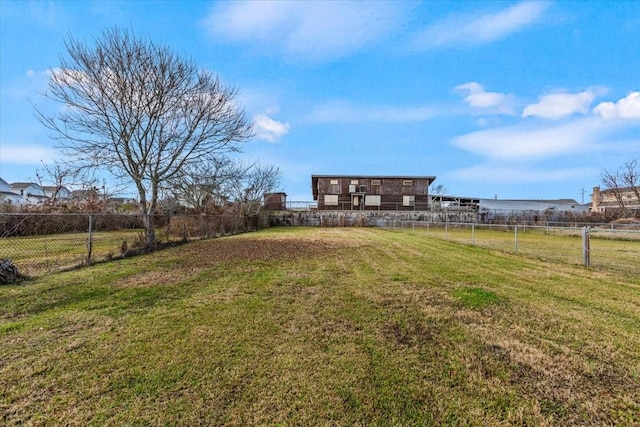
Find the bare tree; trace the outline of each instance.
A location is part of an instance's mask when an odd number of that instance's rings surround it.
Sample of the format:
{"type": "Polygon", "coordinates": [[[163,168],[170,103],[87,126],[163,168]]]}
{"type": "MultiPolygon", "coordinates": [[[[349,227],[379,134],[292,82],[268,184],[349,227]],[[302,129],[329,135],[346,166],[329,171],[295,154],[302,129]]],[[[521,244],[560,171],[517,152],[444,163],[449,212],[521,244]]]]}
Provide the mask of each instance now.
{"type": "Polygon", "coordinates": [[[106,183],[102,183],[102,191],[98,191],[98,178],[92,174],[93,170],[79,169],[70,164],[62,162],[57,162],[52,164],[42,164],[42,168],[36,169],[36,181],[42,187],[53,187],[53,192],[48,201],[51,205],[55,205],[59,201],[60,191],[64,188],[79,188],[85,195],[90,194],[93,199],[97,199],[101,194],[104,201],[114,193],[107,193],[106,183]]]}
{"type": "Polygon", "coordinates": [[[629,208],[625,199],[625,194],[631,192],[634,196],[637,204],[640,205],[640,173],[638,170],[638,158],[627,162],[615,172],[611,172],[606,169],[601,175],[602,184],[609,189],[613,194],[619,206],[624,213],[628,213],[629,208]]]}
{"type": "Polygon", "coordinates": [[[197,68],[193,61],[181,58],[164,46],[140,38],[128,31],[115,28],[104,32],[89,46],[71,38],[65,43],[67,56],[61,58],[60,68],[52,69],[46,97],[66,107],[52,117],[37,111],[40,121],[51,130],[72,165],[78,168],[100,168],[134,185],[137,190],[141,210],[145,215],[146,247],[150,252],[155,246],[155,234],[152,217],[155,212],[161,187],[181,172],[184,167],[204,156],[239,150],[240,144],[252,137],[252,130],[244,112],[235,105],[237,91],[222,84],[214,74],[197,68]]]}
{"type": "Polygon", "coordinates": [[[282,173],[278,167],[271,165],[262,165],[258,163],[250,164],[243,164],[241,163],[236,165],[234,175],[240,178],[231,181],[225,191],[233,202],[236,210],[244,216],[255,215],[260,209],[265,193],[273,192],[280,184],[282,173]]]}
{"type": "Polygon", "coordinates": [[[38,184],[43,188],[49,184],[54,188],[49,201],[52,205],[56,205],[61,190],[65,186],[75,182],[77,175],[76,171],[60,163],[46,164],[43,162],[41,169],[36,170],[36,176],[38,184]]]}
{"type": "Polygon", "coordinates": [[[223,192],[231,183],[243,177],[237,175],[238,171],[231,159],[225,156],[209,156],[209,158],[204,158],[200,161],[187,164],[179,174],[171,180],[170,192],[175,198],[194,210],[199,214],[211,207],[220,206],[227,197],[223,192]]]}
{"type": "Polygon", "coordinates": [[[626,207],[623,195],[623,180],[621,176],[619,171],[611,172],[605,169],[601,175],[601,180],[603,185],[612,192],[616,201],[623,212],[626,211],[626,207]]]}
{"type": "Polygon", "coordinates": [[[640,173],[638,170],[638,159],[633,159],[623,165],[622,170],[622,180],[627,188],[634,194],[637,204],[640,205],[640,173]]]}

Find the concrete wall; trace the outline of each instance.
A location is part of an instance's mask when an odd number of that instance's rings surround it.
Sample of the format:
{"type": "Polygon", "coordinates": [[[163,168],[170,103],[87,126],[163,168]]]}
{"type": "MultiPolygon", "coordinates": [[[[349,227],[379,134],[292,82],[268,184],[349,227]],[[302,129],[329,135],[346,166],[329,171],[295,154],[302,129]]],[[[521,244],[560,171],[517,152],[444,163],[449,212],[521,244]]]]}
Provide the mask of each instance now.
{"type": "Polygon", "coordinates": [[[478,215],[474,212],[382,212],[360,211],[278,211],[276,212],[268,212],[264,217],[264,226],[325,226],[329,227],[342,226],[392,226],[394,222],[411,221],[440,222],[447,220],[451,222],[474,222],[478,215]]]}

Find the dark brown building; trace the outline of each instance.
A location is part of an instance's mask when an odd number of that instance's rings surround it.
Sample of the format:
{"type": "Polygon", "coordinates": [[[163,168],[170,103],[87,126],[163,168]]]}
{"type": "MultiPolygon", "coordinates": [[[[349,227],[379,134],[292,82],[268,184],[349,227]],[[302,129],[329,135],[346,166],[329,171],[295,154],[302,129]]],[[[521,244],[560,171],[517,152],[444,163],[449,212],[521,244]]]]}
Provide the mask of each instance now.
{"type": "Polygon", "coordinates": [[[277,193],[268,193],[264,194],[264,210],[269,211],[273,211],[286,210],[286,199],[287,195],[281,191],[277,193]]]}
{"type": "Polygon", "coordinates": [[[317,202],[318,210],[368,210],[419,211],[427,211],[429,207],[428,187],[435,180],[435,176],[368,176],[346,175],[312,175],[312,183],[313,199],[317,202]]]}

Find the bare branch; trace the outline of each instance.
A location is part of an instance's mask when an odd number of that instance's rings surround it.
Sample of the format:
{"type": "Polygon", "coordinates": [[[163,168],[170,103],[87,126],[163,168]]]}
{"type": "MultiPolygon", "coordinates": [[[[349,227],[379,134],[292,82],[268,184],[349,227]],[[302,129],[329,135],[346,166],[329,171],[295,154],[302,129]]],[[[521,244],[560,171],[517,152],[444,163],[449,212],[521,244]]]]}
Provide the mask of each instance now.
{"type": "Polygon", "coordinates": [[[640,205],[640,181],[638,167],[638,159],[633,159],[623,165],[622,170],[622,180],[626,186],[634,195],[636,199],[637,204],[640,205]]]}
{"type": "Polygon", "coordinates": [[[626,208],[623,196],[623,190],[622,179],[619,172],[611,172],[605,169],[601,175],[601,180],[604,186],[611,191],[615,198],[620,208],[625,212],[626,208]]]}
{"type": "Polygon", "coordinates": [[[234,181],[227,190],[237,209],[244,215],[248,215],[257,213],[262,204],[264,194],[274,191],[280,184],[282,173],[279,168],[272,165],[262,165],[258,163],[252,164],[238,164],[236,167],[236,174],[242,178],[234,181]]]}

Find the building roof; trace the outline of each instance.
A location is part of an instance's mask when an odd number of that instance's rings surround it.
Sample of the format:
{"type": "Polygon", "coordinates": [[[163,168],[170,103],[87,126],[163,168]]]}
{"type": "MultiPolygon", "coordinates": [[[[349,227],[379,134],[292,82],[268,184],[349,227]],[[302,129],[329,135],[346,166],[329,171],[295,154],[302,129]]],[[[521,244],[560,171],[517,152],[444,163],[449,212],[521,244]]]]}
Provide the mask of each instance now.
{"type": "Polygon", "coordinates": [[[633,189],[638,190],[638,188],[630,187],[621,187],[613,189],[613,188],[602,190],[600,192],[601,194],[606,193],[612,193],[617,191],[623,193],[632,192],[635,190],[633,189]]]}
{"type": "Polygon", "coordinates": [[[15,182],[10,184],[11,187],[14,188],[22,189],[27,188],[33,186],[39,186],[38,184],[30,182],[15,182]]]}
{"type": "Polygon", "coordinates": [[[510,199],[480,198],[480,200],[485,201],[492,201],[509,203],[513,202],[514,203],[536,203],[559,204],[580,204],[576,200],[572,199],[510,199]]]}
{"type": "Polygon", "coordinates": [[[323,174],[321,175],[312,175],[312,179],[317,178],[344,178],[375,179],[428,179],[433,182],[436,178],[435,176],[408,176],[400,175],[396,176],[386,175],[352,175],[330,174],[323,174]]]}
{"type": "Polygon", "coordinates": [[[572,199],[542,200],[518,200],[496,199],[483,199],[479,199],[480,211],[487,211],[548,211],[546,210],[564,211],[568,210],[573,211],[581,211],[588,208],[588,205],[583,205],[572,199]]]}
{"type": "Polygon", "coordinates": [[[54,191],[64,189],[66,189],[66,187],[62,186],[43,186],[42,188],[45,190],[50,191],[54,191]]]}

